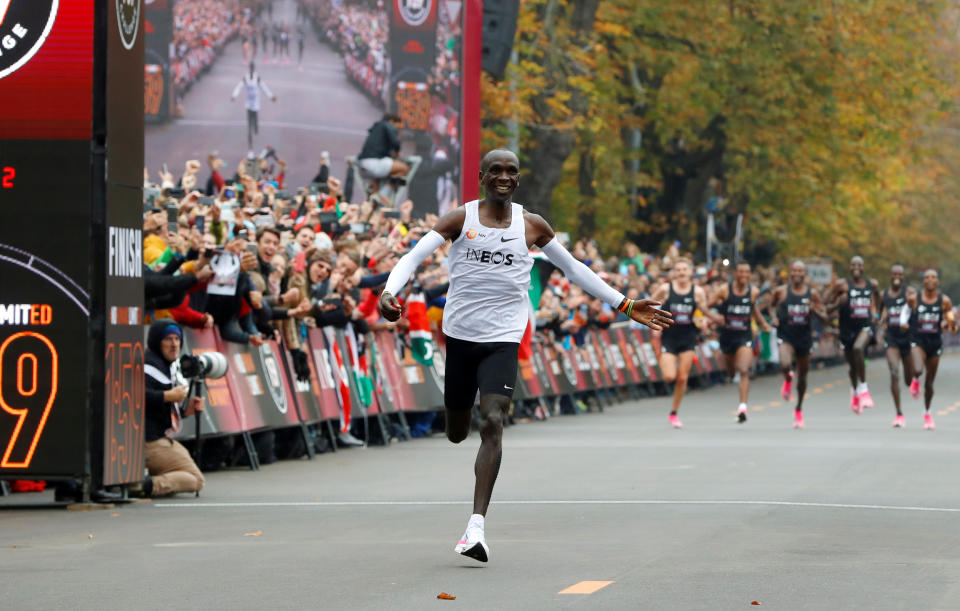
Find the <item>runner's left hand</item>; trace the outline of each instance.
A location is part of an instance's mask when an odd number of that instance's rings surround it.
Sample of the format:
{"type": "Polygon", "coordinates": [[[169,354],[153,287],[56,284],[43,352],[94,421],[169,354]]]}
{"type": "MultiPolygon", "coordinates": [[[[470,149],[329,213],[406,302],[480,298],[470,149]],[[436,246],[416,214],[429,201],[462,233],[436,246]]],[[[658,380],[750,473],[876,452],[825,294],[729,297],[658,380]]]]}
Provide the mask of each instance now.
{"type": "Polygon", "coordinates": [[[636,300],[632,309],[630,316],[634,320],[656,330],[660,330],[668,327],[673,324],[671,312],[659,309],[661,302],[643,299],[644,300],[636,300]]]}

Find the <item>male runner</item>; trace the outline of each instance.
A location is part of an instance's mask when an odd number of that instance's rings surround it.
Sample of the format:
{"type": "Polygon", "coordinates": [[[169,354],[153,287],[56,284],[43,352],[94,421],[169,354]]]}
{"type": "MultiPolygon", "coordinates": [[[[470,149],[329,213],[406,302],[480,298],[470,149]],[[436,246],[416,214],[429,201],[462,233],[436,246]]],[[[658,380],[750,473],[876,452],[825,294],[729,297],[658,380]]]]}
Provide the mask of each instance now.
{"type": "Polygon", "coordinates": [[[864,408],[873,407],[874,403],[868,389],[865,376],[865,351],[874,333],[872,323],[875,312],[879,309],[879,290],[877,281],[864,277],[864,262],[861,256],[853,256],[849,266],[851,277],[837,279],[829,290],[825,300],[828,304],[828,312],[839,310],[839,335],[845,358],[849,366],[849,375],[851,382],[851,410],[856,414],[861,414],[864,408]]]}
{"type": "Polygon", "coordinates": [[[502,421],[509,407],[517,376],[518,348],[528,322],[527,290],[532,262],[528,249],[534,244],[575,283],[637,321],[659,330],[670,325],[670,315],[656,308],[658,303],[647,300],[633,301],[622,296],[576,259],[557,241],[550,225],[538,215],[527,212],[511,199],[519,183],[519,160],[513,152],[497,148],[483,157],[479,178],[485,190],[485,199],[468,203],[445,214],[408,254],[401,258],[391,273],[379,302],[380,313],[389,321],[397,321],[402,311],[396,296],[420,263],[448,240],[452,241],[448,257],[450,286],[443,315],[443,330],[447,337],[446,370],[444,394],[447,439],[457,444],[465,439],[470,431],[471,411],[479,388],[480,447],[475,464],[474,508],[465,533],[455,547],[455,552],[486,563],[490,553],[484,537],[484,520],[501,461],[502,421]]]}
{"type": "Polygon", "coordinates": [[[797,391],[798,401],[795,410],[793,427],[800,429],[805,427],[802,410],[802,404],[805,396],[812,344],[811,312],[829,325],[829,318],[825,310],[819,293],[806,282],[806,270],[804,262],[796,259],[790,266],[788,284],[777,287],[773,292],[770,308],[776,313],[775,322],[778,328],[779,358],[781,369],[784,379],[781,395],[786,402],[790,400],[794,376],[793,367],[795,362],[797,371],[797,391]]]}
{"type": "Polygon", "coordinates": [[[260,93],[261,89],[275,103],[277,98],[255,70],[255,64],[251,61],[249,65],[249,74],[244,75],[240,81],[235,87],[231,96],[231,101],[235,100],[241,91],[245,91],[245,104],[247,112],[248,140],[248,146],[252,148],[253,136],[258,133],[258,114],[260,110],[260,93]]]}
{"type": "MultiPolygon", "coordinates": [[[[890,287],[882,295],[881,318],[885,327],[884,336],[884,343],[891,380],[891,390],[895,405],[896,415],[892,425],[895,428],[905,427],[905,419],[902,413],[898,381],[901,360],[903,364],[904,383],[910,387],[911,374],[910,351],[911,336],[908,330],[900,325],[901,310],[906,303],[906,289],[903,284],[904,269],[902,265],[896,264],[890,267],[890,287]]],[[[915,386],[919,390],[919,381],[915,386]]]]}
{"type": "Polygon", "coordinates": [[[715,316],[715,322],[722,322],[722,316],[709,314],[705,292],[702,287],[693,285],[691,278],[692,272],[692,264],[688,259],[681,257],[676,260],[673,269],[673,280],[662,284],[655,289],[651,297],[654,301],[663,303],[663,309],[671,313],[673,318],[673,325],[665,329],[661,336],[661,349],[659,361],[664,382],[675,382],[672,409],[669,416],[669,423],[674,429],[679,429],[683,426],[678,417],[678,409],[685,394],[697,344],[698,329],[694,320],[694,313],[698,309],[707,316],[715,316]]]}
{"type": "Polygon", "coordinates": [[[915,290],[909,289],[907,293],[907,307],[901,315],[901,323],[909,316],[911,339],[911,366],[915,381],[919,386],[919,379],[925,368],[926,376],[924,384],[924,401],[925,405],[924,430],[935,430],[935,424],[930,410],[934,391],[933,386],[942,352],[942,331],[945,321],[947,329],[951,332],[958,332],[951,299],[939,291],[939,277],[936,270],[928,268],[923,277],[923,289],[918,296],[915,290]]]}
{"type": "Polygon", "coordinates": [[[710,301],[710,307],[718,306],[724,318],[724,322],[720,329],[719,338],[720,347],[729,377],[733,378],[735,373],[739,373],[739,395],[740,401],[737,412],[738,422],[743,424],[747,419],[747,405],[750,383],[749,371],[753,358],[753,334],[750,322],[751,316],[765,332],[770,332],[770,327],[760,314],[756,304],[760,289],[750,284],[751,268],[749,262],[741,261],[736,264],[733,282],[722,286],[715,292],[710,301]]]}

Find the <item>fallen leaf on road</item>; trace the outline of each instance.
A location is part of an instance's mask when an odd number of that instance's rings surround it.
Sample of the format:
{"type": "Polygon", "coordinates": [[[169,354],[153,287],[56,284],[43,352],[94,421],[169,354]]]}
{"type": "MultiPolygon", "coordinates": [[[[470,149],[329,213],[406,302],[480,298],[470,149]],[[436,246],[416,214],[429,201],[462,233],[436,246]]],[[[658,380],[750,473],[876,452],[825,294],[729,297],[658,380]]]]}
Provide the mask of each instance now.
{"type": "Polygon", "coordinates": [[[113,513],[112,512],[111,517],[117,517],[121,514],[117,513],[113,513]]]}
{"type": "Polygon", "coordinates": [[[243,533],[245,534],[242,536],[248,537],[246,536],[254,537],[258,537],[262,535],[264,531],[260,530],[259,530],[254,532],[248,533],[243,533]]]}
{"type": "Polygon", "coordinates": [[[456,597],[445,592],[441,592],[441,593],[437,595],[437,599],[448,600],[454,600],[457,598],[456,597]]]}
{"type": "Polygon", "coordinates": [[[751,605],[758,605],[756,606],[762,605],[762,603],[758,601],[753,601],[752,600],[751,605]]]}
{"type": "Polygon", "coordinates": [[[92,533],[88,533],[88,539],[93,539],[93,535],[92,533]]]}

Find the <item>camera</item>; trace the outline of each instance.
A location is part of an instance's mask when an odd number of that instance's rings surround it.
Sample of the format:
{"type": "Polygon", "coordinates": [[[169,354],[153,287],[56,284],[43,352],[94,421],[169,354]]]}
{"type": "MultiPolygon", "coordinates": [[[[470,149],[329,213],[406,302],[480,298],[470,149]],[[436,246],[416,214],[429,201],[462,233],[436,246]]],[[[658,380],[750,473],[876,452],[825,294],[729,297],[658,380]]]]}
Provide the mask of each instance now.
{"type": "Polygon", "coordinates": [[[227,373],[228,361],[225,355],[218,352],[211,351],[195,355],[184,354],[180,358],[180,372],[183,377],[189,380],[199,380],[205,378],[209,378],[214,379],[223,377],[227,373]]]}

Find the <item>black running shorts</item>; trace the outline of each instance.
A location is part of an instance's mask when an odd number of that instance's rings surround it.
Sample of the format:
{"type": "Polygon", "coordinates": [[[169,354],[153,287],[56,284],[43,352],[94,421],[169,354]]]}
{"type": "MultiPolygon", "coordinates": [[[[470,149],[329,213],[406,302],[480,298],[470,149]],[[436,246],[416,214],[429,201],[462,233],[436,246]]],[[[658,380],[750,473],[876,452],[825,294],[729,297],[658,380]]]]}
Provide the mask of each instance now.
{"type": "Polygon", "coordinates": [[[916,333],[912,341],[911,346],[923,349],[927,359],[942,355],[942,336],[938,333],[930,334],[916,333]]]}
{"type": "Polygon", "coordinates": [[[452,410],[468,410],[473,407],[478,389],[481,396],[487,394],[498,394],[511,398],[517,381],[519,344],[510,342],[493,342],[481,343],[462,340],[447,336],[446,341],[446,359],[444,389],[445,408],[452,410]]]}
{"type": "Polygon", "coordinates": [[[695,351],[697,343],[696,330],[691,328],[692,333],[685,330],[669,331],[664,332],[661,337],[661,352],[677,355],[683,352],[691,351],[695,351]]]}
{"type": "Polygon", "coordinates": [[[884,349],[896,348],[899,352],[901,356],[905,358],[909,355],[911,346],[911,340],[908,333],[893,333],[888,329],[884,335],[884,349]]]}
{"type": "Polygon", "coordinates": [[[719,337],[719,341],[721,352],[726,355],[730,355],[734,354],[743,347],[752,348],[753,344],[753,336],[751,331],[731,331],[721,330],[719,337]]]}
{"type": "Polygon", "coordinates": [[[870,333],[871,339],[875,335],[872,326],[855,327],[841,327],[839,331],[839,337],[841,346],[844,350],[848,350],[852,349],[862,330],[866,329],[870,333]]]}
{"type": "Polygon", "coordinates": [[[812,349],[812,338],[808,329],[802,334],[792,334],[781,327],[778,330],[778,344],[785,343],[793,347],[796,357],[808,357],[812,349]]]}

